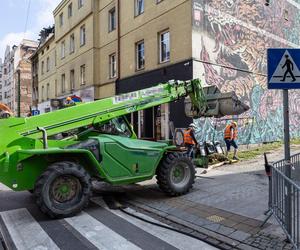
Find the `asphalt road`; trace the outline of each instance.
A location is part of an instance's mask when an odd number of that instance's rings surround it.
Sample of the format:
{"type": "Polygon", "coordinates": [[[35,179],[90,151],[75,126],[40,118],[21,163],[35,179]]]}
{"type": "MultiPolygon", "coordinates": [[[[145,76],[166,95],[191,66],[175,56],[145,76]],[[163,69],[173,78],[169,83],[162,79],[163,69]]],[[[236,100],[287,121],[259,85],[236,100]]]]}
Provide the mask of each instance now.
{"type": "MultiPolygon", "coordinates": [[[[58,249],[70,249],[74,250],[79,249],[128,249],[132,250],[137,249],[163,249],[167,250],[180,249],[216,249],[211,246],[203,242],[187,236],[153,225],[132,217],[119,210],[113,210],[109,208],[103,199],[99,196],[93,198],[91,204],[86,210],[75,217],[57,220],[52,220],[39,211],[35,204],[34,197],[27,192],[0,191],[0,221],[1,237],[4,242],[7,249],[35,250],[58,249]]],[[[126,211],[139,216],[153,221],[154,220],[129,208],[126,211]]]]}

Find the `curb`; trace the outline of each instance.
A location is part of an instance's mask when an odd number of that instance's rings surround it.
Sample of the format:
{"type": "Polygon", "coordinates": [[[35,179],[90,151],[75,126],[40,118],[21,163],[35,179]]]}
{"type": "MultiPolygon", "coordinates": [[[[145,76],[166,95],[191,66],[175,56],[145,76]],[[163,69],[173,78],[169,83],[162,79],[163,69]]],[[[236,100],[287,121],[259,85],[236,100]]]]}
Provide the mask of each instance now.
{"type": "Polygon", "coordinates": [[[204,170],[200,173],[198,174],[204,174],[208,173],[211,170],[218,168],[224,165],[232,165],[239,162],[240,161],[233,160],[229,160],[231,161],[225,161],[221,162],[211,165],[207,168],[199,168],[197,169],[202,169],[204,170]]]}
{"type": "Polygon", "coordinates": [[[236,240],[229,237],[215,232],[198,226],[174,216],[163,213],[157,210],[136,202],[129,201],[125,201],[125,203],[143,211],[149,214],[153,217],[157,217],[164,222],[169,221],[171,226],[182,228],[182,227],[186,229],[191,229],[196,236],[200,236],[199,238],[204,240],[208,242],[216,247],[223,249],[242,249],[240,250],[249,249],[258,249],[258,248],[248,245],[241,241],[236,240]]]}

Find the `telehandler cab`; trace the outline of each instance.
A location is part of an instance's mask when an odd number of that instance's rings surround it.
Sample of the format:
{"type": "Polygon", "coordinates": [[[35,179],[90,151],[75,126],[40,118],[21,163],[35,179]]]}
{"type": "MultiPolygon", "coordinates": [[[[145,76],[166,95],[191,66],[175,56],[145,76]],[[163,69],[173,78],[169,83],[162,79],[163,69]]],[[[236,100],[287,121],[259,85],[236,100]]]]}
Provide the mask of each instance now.
{"type": "Polygon", "coordinates": [[[29,190],[34,193],[37,203],[41,211],[53,218],[71,216],[81,211],[88,203],[91,194],[92,184],[92,178],[107,182],[111,184],[126,184],[135,183],[150,179],[156,174],[159,187],[170,196],[177,196],[187,193],[192,187],[195,177],[195,169],[191,160],[183,153],[176,151],[176,147],[162,143],[138,140],[132,128],[124,116],[133,112],[168,103],[187,97],[186,103],[186,111],[187,115],[194,118],[230,115],[239,115],[250,108],[246,105],[240,102],[234,93],[221,94],[216,87],[202,87],[199,79],[189,81],[172,81],[149,88],[96,101],[73,106],[67,108],[37,116],[22,118],[11,117],[0,120],[0,182],[15,191],[29,190]]]}

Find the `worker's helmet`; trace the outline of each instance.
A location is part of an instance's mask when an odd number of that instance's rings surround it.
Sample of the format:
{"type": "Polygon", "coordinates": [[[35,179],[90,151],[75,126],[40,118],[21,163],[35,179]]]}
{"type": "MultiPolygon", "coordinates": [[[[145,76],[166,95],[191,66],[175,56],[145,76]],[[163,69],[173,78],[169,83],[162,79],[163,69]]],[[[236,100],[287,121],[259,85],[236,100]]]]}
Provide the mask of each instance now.
{"type": "Polygon", "coordinates": [[[73,99],[71,97],[67,97],[66,99],[67,101],[71,101],[73,99]]]}
{"type": "Polygon", "coordinates": [[[192,122],[189,126],[189,128],[196,128],[197,126],[193,123],[192,122]]]}
{"type": "Polygon", "coordinates": [[[237,126],[237,122],[233,121],[230,123],[235,126],[236,128],[237,126]]]}

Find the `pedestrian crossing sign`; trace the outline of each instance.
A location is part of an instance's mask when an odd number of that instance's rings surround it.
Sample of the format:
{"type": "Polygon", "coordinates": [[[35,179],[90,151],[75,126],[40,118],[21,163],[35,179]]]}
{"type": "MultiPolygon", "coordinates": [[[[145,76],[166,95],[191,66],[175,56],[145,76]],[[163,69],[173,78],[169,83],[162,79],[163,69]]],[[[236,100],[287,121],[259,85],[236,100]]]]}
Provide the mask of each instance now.
{"type": "Polygon", "coordinates": [[[267,55],[268,77],[268,89],[296,89],[300,88],[300,49],[277,48],[267,49],[267,55]]]}

